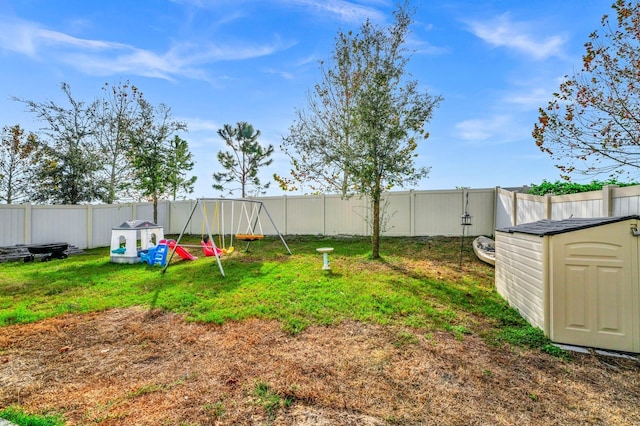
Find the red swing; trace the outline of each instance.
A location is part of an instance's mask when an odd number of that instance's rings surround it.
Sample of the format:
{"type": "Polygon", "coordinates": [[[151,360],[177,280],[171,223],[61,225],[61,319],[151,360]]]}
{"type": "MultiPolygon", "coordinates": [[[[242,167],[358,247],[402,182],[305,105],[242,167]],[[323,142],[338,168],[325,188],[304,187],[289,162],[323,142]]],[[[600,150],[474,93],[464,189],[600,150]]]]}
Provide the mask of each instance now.
{"type": "Polygon", "coordinates": [[[205,256],[209,257],[210,256],[220,256],[224,254],[224,250],[219,248],[218,247],[213,245],[213,244],[209,239],[208,235],[204,235],[201,244],[205,256]]]}

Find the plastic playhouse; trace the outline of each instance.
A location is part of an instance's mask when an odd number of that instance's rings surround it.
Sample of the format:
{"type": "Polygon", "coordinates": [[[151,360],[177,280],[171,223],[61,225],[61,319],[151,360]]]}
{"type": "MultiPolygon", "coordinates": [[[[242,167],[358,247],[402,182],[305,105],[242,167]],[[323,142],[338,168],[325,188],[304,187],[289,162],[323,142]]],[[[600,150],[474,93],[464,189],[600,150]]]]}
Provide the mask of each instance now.
{"type": "Polygon", "coordinates": [[[163,228],[150,221],[144,220],[131,220],[123,223],[119,226],[112,228],[111,247],[111,252],[110,261],[116,263],[138,263],[141,261],[140,252],[148,250],[157,246],[164,237],[163,228]],[[138,246],[138,240],[140,240],[140,246],[138,246]]]}

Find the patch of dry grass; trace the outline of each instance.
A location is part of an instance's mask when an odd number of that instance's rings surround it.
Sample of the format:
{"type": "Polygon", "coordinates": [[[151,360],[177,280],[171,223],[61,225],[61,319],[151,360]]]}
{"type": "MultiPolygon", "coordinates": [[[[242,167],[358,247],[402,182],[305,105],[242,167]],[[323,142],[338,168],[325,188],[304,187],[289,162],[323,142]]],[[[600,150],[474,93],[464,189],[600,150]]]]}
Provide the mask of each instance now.
{"type": "Polygon", "coordinates": [[[218,325],[188,323],[179,315],[132,307],[81,316],[64,316],[30,324],[0,328],[0,406],[16,404],[31,412],[60,412],[71,425],[206,425],[215,424],[332,425],[435,424],[439,425],[588,424],[626,425],[640,423],[640,368],[635,361],[611,358],[605,361],[593,355],[576,355],[570,363],[542,353],[505,347],[490,347],[478,336],[464,336],[463,340],[443,331],[425,334],[417,329],[348,322],[332,327],[311,326],[296,336],[284,333],[276,321],[249,320],[218,325]]]}

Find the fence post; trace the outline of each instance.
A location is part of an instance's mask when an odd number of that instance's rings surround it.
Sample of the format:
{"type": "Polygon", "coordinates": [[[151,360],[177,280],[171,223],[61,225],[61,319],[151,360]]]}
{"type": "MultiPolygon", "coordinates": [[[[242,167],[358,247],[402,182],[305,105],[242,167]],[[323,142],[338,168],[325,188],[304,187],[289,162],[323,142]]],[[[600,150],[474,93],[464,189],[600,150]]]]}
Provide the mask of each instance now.
{"type": "Polygon", "coordinates": [[[283,194],[282,198],[283,204],[283,233],[284,235],[288,235],[288,211],[287,195],[283,194]]]}
{"type": "Polygon", "coordinates": [[[86,206],[87,212],[86,210],[87,220],[87,247],[89,248],[93,248],[93,207],[91,204],[87,204],[86,206]]]}
{"type": "Polygon", "coordinates": [[[512,211],[511,216],[512,214],[512,226],[516,226],[517,224],[517,192],[515,191],[513,192],[512,193],[512,211]]]}
{"type": "Polygon", "coordinates": [[[166,224],[166,228],[168,231],[171,227],[171,220],[172,200],[167,200],[166,209],[166,218],[165,222],[166,224]]]}
{"type": "Polygon", "coordinates": [[[326,214],[326,196],[324,192],[323,191],[322,198],[322,235],[324,236],[328,235],[326,233],[326,223],[327,219],[326,214]]]}
{"type": "Polygon", "coordinates": [[[416,201],[415,203],[416,196],[415,192],[412,188],[409,193],[410,201],[410,209],[409,213],[410,217],[410,236],[413,237],[415,236],[415,228],[416,216],[415,207],[416,201]]]}
{"type": "Polygon", "coordinates": [[[602,187],[602,215],[605,217],[612,217],[614,208],[613,203],[614,205],[613,195],[615,188],[618,188],[618,185],[607,185],[602,187]]]}
{"type": "Polygon", "coordinates": [[[492,230],[493,228],[492,236],[495,236],[495,231],[497,227],[498,218],[497,220],[498,213],[499,191],[500,187],[496,186],[494,189],[494,193],[493,214],[493,223],[492,230]]]}
{"type": "Polygon", "coordinates": [[[26,203],[24,206],[24,244],[30,244],[32,241],[32,207],[30,203],[26,203]]]}
{"type": "Polygon", "coordinates": [[[545,196],[545,218],[548,219],[552,219],[552,196],[548,194],[546,195],[545,196]]]}

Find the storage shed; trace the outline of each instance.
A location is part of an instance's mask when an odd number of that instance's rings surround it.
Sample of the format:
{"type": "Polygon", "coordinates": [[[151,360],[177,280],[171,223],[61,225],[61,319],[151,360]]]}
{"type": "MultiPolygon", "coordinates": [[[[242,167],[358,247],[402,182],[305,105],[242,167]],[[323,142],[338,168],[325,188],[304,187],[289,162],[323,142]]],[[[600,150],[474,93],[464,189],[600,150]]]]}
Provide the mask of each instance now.
{"type": "Polygon", "coordinates": [[[496,258],[496,290],[534,326],[540,327],[551,340],[558,343],[640,353],[640,309],[639,236],[640,216],[599,218],[575,218],[556,221],[545,220],[496,230],[495,240],[496,258]]]}

